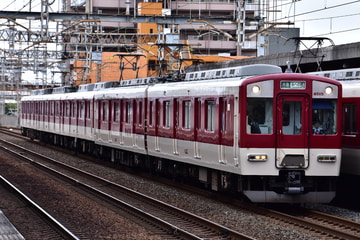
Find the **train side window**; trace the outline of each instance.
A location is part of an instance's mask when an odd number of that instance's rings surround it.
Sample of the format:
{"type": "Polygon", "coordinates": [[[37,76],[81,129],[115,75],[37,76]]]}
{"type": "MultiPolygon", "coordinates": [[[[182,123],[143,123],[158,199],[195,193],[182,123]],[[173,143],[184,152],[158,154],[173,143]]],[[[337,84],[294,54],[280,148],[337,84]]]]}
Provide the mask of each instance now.
{"type": "Polygon", "coordinates": [[[120,106],[119,102],[114,102],[114,114],[113,121],[115,122],[119,122],[120,120],[120,109],[119,105],[120,106]]]}
{"type": "Polygon", "coordinates": [[[75,118],[77,117],[77,102],[73,102],[72,106],[73,104],[72,111],[72,117],[75,118]]]}
{"type": "Polygon", "coordinates": [[[208,131],[214,131],[215,129],[215,112],[216,102],[213,100],[207,100],[206,103],[206,115],[205,113],[206,119],[206,124],[205,129],[208,131]]]}
{"type": "Polygon", "coordinates": [[[86,102],[82,101],[80,103],[80,110],[79,108],[80,116],[78,116],[82,119],[86,118],[85,117],[85,103],[86,102]]]}
{"type": "Polygon", "coordinates": [[[45,105],[44,114],[47,115],[48,115],[48,103],[46,100],[45,105]]]}
{"type": "Polygon", "coordinates": [[[143,122],[143,103],[141,100],[138,104],[138,118],[139,122],[138,122],[141,126],[143,122]]]}
{"type": "Polygon", "coordinates": [[[90,114],[91,116],[90,111],[90,101],[85,101],[85,117],[86,119],[90,119],[90,114]]]}
{"type": "Polygon", "coordinates": [[[103,114],[102,119],[104,121],[108,121],[108,112],[109,114],[108,102],[103,102],[102,106],[103,110],[103,114]]]}
{"type": "Polygon", "coordinates": [[[154,118],[153,119],[154,109],[154,103],[155,102],[151,101],[149,103],[149,124],[150,126],[154,126],[153,120],[154,118]]]}
{"type": "Polygon", "coordinates": [[[184,115],[183,123],[183,127],[186,129],[190,129],[191,127],[191,101],[184,101],[183,106],[183,117],[184,115]]]}
{"type": "Polygon", "coordinates": [[[202,102],[201,104],[201,99],[197,98],[195,100],[195,128],[196,130],[200,130],[202,126],[201,127],[202,115],[201,108],[202,102]]]}
{"type": "Polygon", "coordinates": [[[50,103],[50,115],[53,116],[54,116],[54,111],[55,113],[54,109],[55,110],[54,106],[54,102],[52,100],[50,103]]]}
{"type": "Polygon", "coordinates": [[[163,118],[164,127],[170,127],[170,123],[171,109],[170,101],[166,101],[163,103],[164,109],[164,120],[163,118]]]}
{"type": "Polygon", "coordinates": [[[357,122],[356,115],[356,104],[354,103],[344,103],[343,106],[343,134],[346,135],[353,135],[357,134],[356,123],[357,122]]]}
{"type": "Polygon", "coordinates": [[[126,107],[125,122],[127,123],[131,123],[132,111],[132,106],[131,102],[126,102],[126,107]]]}
{"type": "Polygon", "coordinates": [[[71,103],[67,102],[65,104],[65,116],[68,117],[70,116],[70,104],[71,103]]]}
{"type": "Polygon", "coordinates": [[[224,132],[226,131],[226,126],[227,128],[226,123],[227,121],[226,116],[226,112],[229,111],[230,111],[230,105],[227,104],[227,100],[224,98],[220,98],[220,112],[221,116],[220,117],[220,121],[221,131],[224,132]]]}
{"type": "Polygon", "coordinates": [[[247,134],[273,134],[273,103],[272,99],[264,98],[249,98],[247,104],[247,134]]]}
{"type": "Polygon", "coordinates": [[[336,100],[313,100],[312,107],[312,121],[313,125],[315,124],[319,124],[321,125],[322,133],[325,134],[336,134],[336,127],[337,115],[336,117],[337,107],[336,100]]]}

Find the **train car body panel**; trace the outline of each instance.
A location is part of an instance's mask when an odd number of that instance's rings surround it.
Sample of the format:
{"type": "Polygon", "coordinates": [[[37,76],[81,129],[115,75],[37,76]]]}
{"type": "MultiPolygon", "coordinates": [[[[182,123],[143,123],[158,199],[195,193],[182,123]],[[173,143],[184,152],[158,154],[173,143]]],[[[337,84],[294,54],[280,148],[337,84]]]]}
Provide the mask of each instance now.
{"type": "MultiPolygon", "coordinates": [[[[360,177],[360,120],[360,80],[353,80],[351,81],[342,81],[343,89],[343,114],[344,118],[343,125],[343,159],[341,169],[342,173],[355,176],[360,177]]],[[[354,72],[360,73],[360,69],[358,69],[354,72]]],[[[359,78],[359,75],[356,76],[359,78]]]]}
{"type": "Polygon", "coordinates": [[[95,143],[118,149],[122,149],[142,153],[146,153],[145,142],[145,123],[146,107],[145,109],[147,94],[147,86],[143,86],[141,87],[122,87],[99,91],[94,93],[94,120],[95,124],[94,128],[95,134],[95,143]]]}
{"type": "MultiPolygon", "coordinates": [[[[238,79],[227,80],[222,82],[214,81],[181,82],[155,85],[148,88],[148,102],[154,106],[155,111],[150,111],[148,131],[148,151],[150,155],[155,156],[165,155],[174,160],[190,163],[202,166],[218,166],[235,162],[236,150],[236,144],[234,140],[234,128],[238,129],[238,122],[237,117],[234,117],[234,113],[239,111],[235,108],[234,99],[238,99],[239,90],[239,83],[238,79]]],[[[238,172],[235,168],[231,172],[238,172]]],[[[234,167],[234,163],[229,166],[234,167]]]]}

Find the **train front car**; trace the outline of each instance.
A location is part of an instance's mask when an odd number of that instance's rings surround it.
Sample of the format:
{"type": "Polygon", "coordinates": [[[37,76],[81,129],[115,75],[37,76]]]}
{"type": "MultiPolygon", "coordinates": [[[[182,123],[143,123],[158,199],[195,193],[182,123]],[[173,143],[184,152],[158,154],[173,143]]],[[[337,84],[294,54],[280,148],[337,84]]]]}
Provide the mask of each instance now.
{"type": "Polygon", "coordinates": [[[253,202],[329,202],[335,197],[336,181],[339,174],[341,158],[341,92],[341,85],[336,81],[321,77],[290,73],[254,77],[245,80],[240,88],[240,135],[239,139],[240,153],[240,167],[243,177],[242,185],[244,194],[253,202]]]}

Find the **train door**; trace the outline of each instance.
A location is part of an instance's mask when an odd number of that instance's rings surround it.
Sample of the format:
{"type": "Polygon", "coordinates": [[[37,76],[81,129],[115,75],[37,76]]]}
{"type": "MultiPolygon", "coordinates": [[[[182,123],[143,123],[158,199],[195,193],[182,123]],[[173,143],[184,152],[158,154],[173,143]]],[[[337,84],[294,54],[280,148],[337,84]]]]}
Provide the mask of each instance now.
{"type": "Polygon", "coordinates": [[[227,121],[227,117],[226,113],[228,109],[227,100],[224,98],[220,98],[219,105],[219,111],[220,115],[219,124],[219,137],[218,152],[219,156],[218,156],[220,164],[221,163],[226,163],[226,159],[224,145],[224,141],[223,137],[226,135],[227,121]]]}
{"type": "Polygon", "coordinates": [[[201,155],[199,147],[198,137],[201,130],[201,123],[202,119],[201,108],[201,99],[197,98],[195,98],[195,108],[194,113],[195,111],[194,118],[195,116],[194,121],[195,124],[194,129],[195,133],[194,150],[194,157],[197,158],[201,158],[201,155]]]}
{"type": "Polygon", "coordinates": [[[155,104],[155,142],[155,151],[160,151],[159,137],[158,132],[159,134],[160,121],[160,103],[159,99],[156,99],[155,104]]]}
{"type": "Polygon", "coordinates": [[[309,96],[304,94],[305,95],[279,95],[277,98],[277,110],[276,114],[277,118],[276,129],[277,136],[276,145],[276,168],[307,168],[309,163],[308,161],[309,157],[309,130],[311,126],[309,126],[309,96]]]}

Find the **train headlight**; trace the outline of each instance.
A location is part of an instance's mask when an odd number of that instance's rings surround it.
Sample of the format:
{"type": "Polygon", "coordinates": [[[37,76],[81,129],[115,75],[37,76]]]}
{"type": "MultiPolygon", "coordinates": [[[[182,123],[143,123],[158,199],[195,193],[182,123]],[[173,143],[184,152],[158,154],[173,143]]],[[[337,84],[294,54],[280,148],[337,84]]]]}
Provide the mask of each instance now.
{"type": "Polygon", "coordinates": [[[334,155],[318,155],[317,158],[318,162],[322,162],[329,163],[336,162],[336,156],[334,155]]]}
{"type": "Polygon", "coordinates": [[[333,93],[333,88],[329,86],[325,88],[325,93],[329,95],[333,93]]]}
{"type": "Polygon", "coordinates": [[[268,156],[265,154],[252,154],[248,155],[248,161],[255,162],[263,162],[268,160],[268,156]]]}
{"type": "Polygon", "coordinates": [[[260,90],[260,86],[256,85],[252,86],[252,91],[254,94],[258,94],[259,93],[261,89],[260,90]]]}

